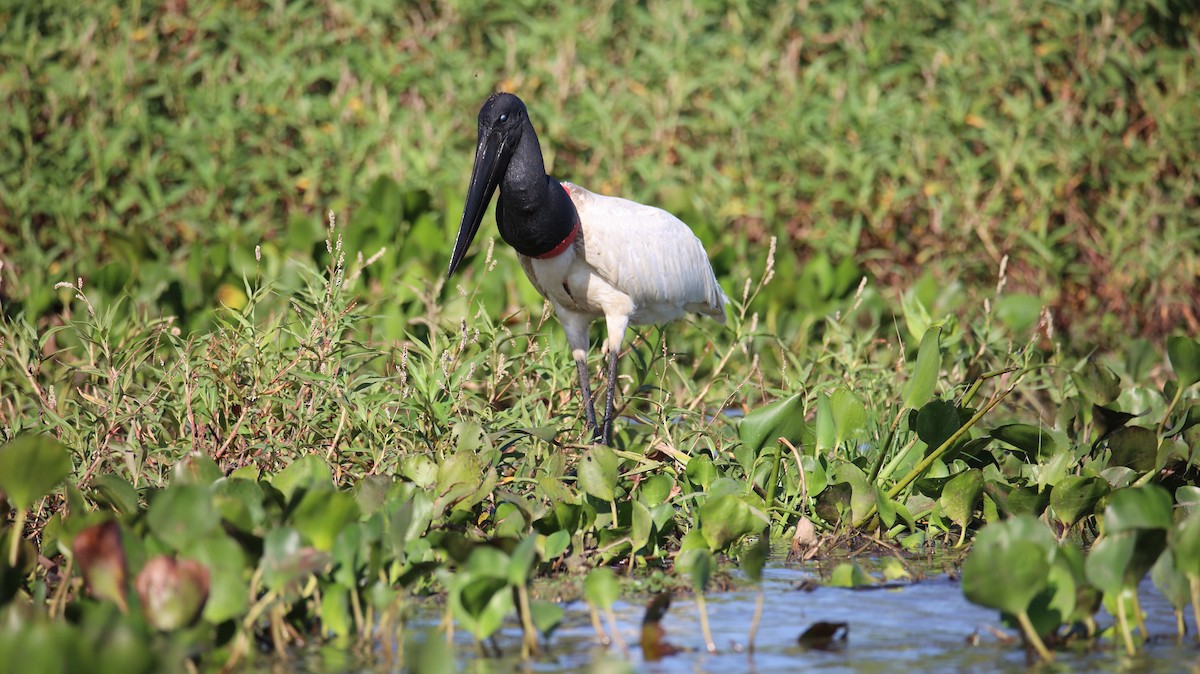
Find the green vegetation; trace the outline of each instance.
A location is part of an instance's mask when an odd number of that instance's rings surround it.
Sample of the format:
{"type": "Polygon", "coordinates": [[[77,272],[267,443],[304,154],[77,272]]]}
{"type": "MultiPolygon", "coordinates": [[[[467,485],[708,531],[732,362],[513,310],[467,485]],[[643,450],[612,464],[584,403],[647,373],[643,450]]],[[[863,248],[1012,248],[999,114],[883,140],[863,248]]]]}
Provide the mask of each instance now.
{"type": "MultiPolygon", "coordinates": [[[[522,628],[521,653],[534,658],[563,615],[536,581],[551,576],[591,604],[597,632],[624,649],[611,610],[620,591],[712,591],[733,557],[758,582],[766,536],[827,553],[868,538],[909,550],[974,543],[962,567],[966,596],[1010,616],[1044,658],[1104,603],[1118,619],[1113,642],[1136,650],[1137,584],[1148,572],[1179,611],[1200,604],[1196,478],[1200,471],[1200,182],[1200,20],[1187,3],[974,4],[693,2],[681,17],[670,3],[579,8],[511,3],[242,2],[0,3],[0,504],[0,661],[35,653],[30,671],[127,671],[230,666],[318,641],[371,657],[413,658],[406,622],[423,596],[439,595],[445,630],[467,630],[484,652],[505,620],[522,628]],[[448,286],[443,272],[465,193],[477,106],[495,88],[513,89],[528,103],[554,175],[665,207],[687,220],[706,243],[732,304],[728,327],[700,321],[640,332],[623,360],[617,449],[589,446],[562,332],[503,244],[485,252],[448,286]],[[632,577],[622,589],[609,565],[632,577]]],[[[660,655],[662,598],[642,637],[660,655]]],[[[867,582],[850,562],[839,584],[867,582]]]]}

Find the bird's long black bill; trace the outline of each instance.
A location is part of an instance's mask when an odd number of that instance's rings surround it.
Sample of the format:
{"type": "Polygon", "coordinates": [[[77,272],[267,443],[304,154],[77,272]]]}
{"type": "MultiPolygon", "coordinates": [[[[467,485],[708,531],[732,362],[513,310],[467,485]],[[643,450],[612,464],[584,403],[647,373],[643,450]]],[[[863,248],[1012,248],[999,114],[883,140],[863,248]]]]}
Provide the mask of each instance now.
{"type": "Polygon", "coordinates": [[[448,269],[447,277],[451,276],[461,264],[478,230],[484,215],[503,174],[505,168],[503,158],[505,147],[505,138],[497,134],[480,134],[466,202],[453,254],[448,269]]]}

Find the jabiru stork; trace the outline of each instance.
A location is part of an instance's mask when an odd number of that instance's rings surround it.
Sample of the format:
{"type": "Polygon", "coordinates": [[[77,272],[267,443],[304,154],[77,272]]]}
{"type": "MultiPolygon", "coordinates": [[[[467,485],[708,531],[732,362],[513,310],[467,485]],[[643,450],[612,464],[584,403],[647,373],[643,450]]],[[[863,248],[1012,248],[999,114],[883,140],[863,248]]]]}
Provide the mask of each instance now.
{"type": "Polygon", "coordinates": [[[611,446],[618,359],[628,325],[661,324],[691,313],[707,314],[724,324],[727,298],[716,279],[703,245],[684,222],[666,211],[621,198],[601,195],[546,175],[540,144],[524,104],[515,94],[495,93],[484,102],[478,116],[478,142],[465,206],[447,276],[452,276],[462,263],[495,192],[501,189],[495,214],[502,239],[516,250],[522,267],[532,284],[551,304],[563,327],[577,368],[588,428],[594,430],[594,440],[611,446]],[[608,384],[603,425],[597,425],[587,365],[590,323],[601,316],[607,323],[608,384]]]}

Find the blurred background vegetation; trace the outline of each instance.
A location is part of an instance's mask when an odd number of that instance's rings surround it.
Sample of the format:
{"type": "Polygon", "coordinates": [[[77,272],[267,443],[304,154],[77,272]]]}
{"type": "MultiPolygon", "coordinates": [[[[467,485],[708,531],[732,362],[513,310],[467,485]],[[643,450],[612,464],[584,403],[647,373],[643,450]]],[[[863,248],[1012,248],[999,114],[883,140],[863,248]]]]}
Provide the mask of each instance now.
{"type": "MultiPolygon", "coordinates": [[[[764,263],[769,236],[778,236],[777,278],[757,300],[770,331],[797,336],[850,297],[864,274],[889,306],[905,291],[950,313],[993,290],[1005,255],[1008,287],[995,311],[1016,332],[1030,329],[1047,304],[1068,348],[1082,353],[1136,337],[1200,331],[1200,23],[1195,2],[805,2],[571,3],[187,0],[152,2],[2,1],[0,9],[0,296],[4,314],[46,327],[62,323],[74,292],[54,285],[81,279],[94,303],[129,294],[127,310],[177,316],[185,333],[209,327],[222,302],[238,306],[248,280],[262,276],[284,290],[304,284],[289,260],[329,263],[324,238],[328,210],[337,211],[350,255],[386,251],[365,273],[374,328],[386,339],[400,339],[424,292],[456,297],[455,285],[473,289],[471,274],[440,287],[470,168],[478,105],[494,89],[511,90],[527,100],[553,175],[598,190],[664,206],[691,224],[706,244],[731,296],[764,263]]],[[[512,251],[500,246],[501,283],[479,288],[479,300],[496,312],[540,301],[520,276],[512,251]]]]}

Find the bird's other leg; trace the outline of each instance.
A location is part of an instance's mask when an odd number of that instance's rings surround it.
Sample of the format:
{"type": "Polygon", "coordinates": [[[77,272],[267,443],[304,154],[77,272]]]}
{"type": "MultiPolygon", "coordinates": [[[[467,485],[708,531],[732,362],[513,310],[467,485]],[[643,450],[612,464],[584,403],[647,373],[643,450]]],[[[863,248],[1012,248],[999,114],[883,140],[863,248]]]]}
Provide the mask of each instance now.
{"type": "Polygon", "coordinates": [[[615,394],[618,383],[618,360],[628,322],[628,314],[606,315],[608,338],[606,343],[608,363],[608,383],[604,417],[601,436],[604,445],[612,446],[614,413],[615,407],[615,394]]]}
{"type": "Polygon", "coordinates": [[[587,317],[559,312],[559,316],[565,330],[569,347],[577,368],[580,392],[582,397],[581,401],[584,408],[587,428],[593,431],[598,439],[600,430],[597,424],[592,393],[589,383],[589,374],[587,364],[589,321],[587,317]]]}

